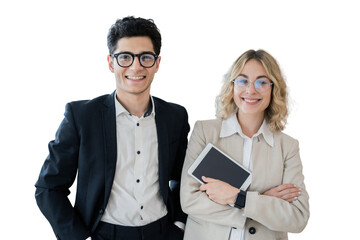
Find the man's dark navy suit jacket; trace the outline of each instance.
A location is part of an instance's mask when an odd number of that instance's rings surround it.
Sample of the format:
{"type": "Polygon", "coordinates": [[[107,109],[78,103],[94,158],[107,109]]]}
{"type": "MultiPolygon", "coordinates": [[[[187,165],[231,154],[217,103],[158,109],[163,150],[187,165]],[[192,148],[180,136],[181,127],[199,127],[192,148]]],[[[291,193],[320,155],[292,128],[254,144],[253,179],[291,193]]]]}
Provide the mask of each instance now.
{"type": "MultiPolygon", "coordinates": [[[[110,95],[101,96],[92,100],[71,102],[66,105],[65,117],[56,133],[55,139],[49,143],[49,154],[44,163],[37,182],[35,195],[38,206],[50,223],[58,239],[71,240],[85,239],[94,232],[103,214],[108,202],[114,178],[117,158],[116,122],[114,96],[115,92],[110,95]],[[77,176],[77,190],[74,208],[67,197],[70,193],[69,189],[77,176]]],[[[185,223],[186,215],[182,212],[179,199],[179,183],[187,145],[187,136],[189,131],[188,116],[186,110],[181,106],[153,97],[155,108],[155,119],[158,139],[159,181],[161,194],[168,210],[169,221],[180,221],[185,223]]],[[[118,211],[126,210],[126,206],[118,211]]]]}

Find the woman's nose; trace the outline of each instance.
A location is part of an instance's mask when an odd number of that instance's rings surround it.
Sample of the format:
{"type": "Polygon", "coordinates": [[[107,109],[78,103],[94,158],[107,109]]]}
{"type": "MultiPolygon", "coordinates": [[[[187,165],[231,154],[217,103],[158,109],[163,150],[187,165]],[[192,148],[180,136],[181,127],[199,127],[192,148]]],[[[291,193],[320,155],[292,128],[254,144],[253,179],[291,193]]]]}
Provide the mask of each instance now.
{"type": "Polygon", "coordinates": [[[246,90],[248,93],[252,93],[256,92],[255,83],[251,82],[249,82],[247,87],[246,90]]]}

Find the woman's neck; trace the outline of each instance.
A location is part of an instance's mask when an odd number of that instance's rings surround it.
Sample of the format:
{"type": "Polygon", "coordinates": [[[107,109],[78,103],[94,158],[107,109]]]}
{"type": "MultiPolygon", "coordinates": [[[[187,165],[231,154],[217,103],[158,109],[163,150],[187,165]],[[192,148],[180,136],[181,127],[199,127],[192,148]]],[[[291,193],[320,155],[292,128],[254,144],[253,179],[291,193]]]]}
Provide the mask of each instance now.
{"type": "Polygon", "coordinates": [[[264,118],[264,114],[258,115],[260,114],[254,115],[249,115],[239,114],[239,111],[237,114],[237,118],[242,130],[243,134],[244,134],[250,138],[257,133],[261,126],[263,122],[264,118]]]}

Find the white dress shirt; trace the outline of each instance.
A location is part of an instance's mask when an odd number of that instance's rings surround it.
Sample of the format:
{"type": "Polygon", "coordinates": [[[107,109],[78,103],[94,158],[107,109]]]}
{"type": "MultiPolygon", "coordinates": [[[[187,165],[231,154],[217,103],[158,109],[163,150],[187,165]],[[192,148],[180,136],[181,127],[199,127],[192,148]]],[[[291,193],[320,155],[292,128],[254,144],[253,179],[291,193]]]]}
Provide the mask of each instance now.
{"type": "Polygon", "coordinates": [[[152,108],[140,118],[130,113],[119,103],[115,97],[117,144],[117,159],[115,175],[110,197],[103,216],[101,220],[108,223],[126,226],[143,226],[159,219],[167,214],[167,209],[161,196],[158,178],[158,145],[155,118],[155,107],[151,96],[152,108]]]}
{"type": "MultiPolygon", "coordinates": [[[[252,172],[253,165],[252,156],[253,142],[258,141],[258,135],[263,134],[265,140],[269,145],[273,146],[273,134],[270,130],[269,126],[267,125],[265,119],[257,133],[250,138],[243,134],[242,130],[237,118],[237,114],[232,114],[229,118],[223,121],[221,130],[220,134],[220,138],[229,136],[233,134],[237,134],[241,136],[244,140],[243,153],[243,161],[242,166],[252,172]]],[[[230,233],[229,240],[247,240],[246,231],[245,229],[232,228],[230,233]]],[[[243,211],[242,209],[242,214],[244,214],[243,211]]]]}

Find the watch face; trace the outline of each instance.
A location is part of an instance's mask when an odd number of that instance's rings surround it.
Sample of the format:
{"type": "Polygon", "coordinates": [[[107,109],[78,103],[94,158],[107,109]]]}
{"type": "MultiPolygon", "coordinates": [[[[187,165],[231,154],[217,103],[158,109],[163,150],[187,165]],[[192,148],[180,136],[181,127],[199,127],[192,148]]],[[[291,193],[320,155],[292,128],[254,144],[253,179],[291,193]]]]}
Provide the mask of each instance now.
{"type": "Polygon", "coordinates": [[[238,194],[236,199],[235,202],[235,206],[239,208],[243,208],[245,207],[246,197],[246,192],[245,192],[241,190],[238,194]]]}

